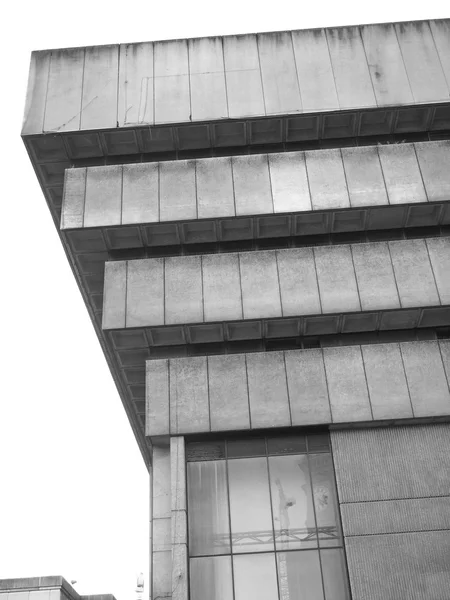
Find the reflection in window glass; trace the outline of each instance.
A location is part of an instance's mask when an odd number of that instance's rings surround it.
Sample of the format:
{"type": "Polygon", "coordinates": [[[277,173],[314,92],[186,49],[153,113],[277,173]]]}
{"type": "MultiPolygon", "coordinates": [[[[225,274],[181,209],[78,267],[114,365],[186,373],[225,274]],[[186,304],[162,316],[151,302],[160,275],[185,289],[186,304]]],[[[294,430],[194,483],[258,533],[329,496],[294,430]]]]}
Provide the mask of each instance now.
{"type": "Polygon", "coordinates": [[[235,600],[276,600],[278,597],[278,590],[275,563],[275,557],[272,552],[267,554],[240,555],[233,557],[235,592],[235,600]]]}
{"type": "Polygon", "coordinates": [[[207,462],[188,462],[188,493],[189,515],[189,550],[191,556],[225,554],[230,552],[229,521],[226,476],[226,461],[209,461],[207,462]]]}
{"type": "Polygon", "coordinates": [[[344,557],[342,549],[325,549],[321,551],[321,554],[322,567],[326,600],[348,600],[350,596],[349,595],[347,583],[345,576],[346,570],[344,557]]]}
{"type": "Polygon", "coordinates": [[[336,517],[338,508],[335,489],[333,468],[331,454],[313,454],[309,456],[310,462],[311,473],[313,484],[313,492],[317,524],[320,543],[321,547],[337,546],[341,543],[339,530],[336,517]]]}
{"type": "Polygon", "coordinates": [[[245,439],[229,441],[227,443],[227,454],[228,458],[233,458],[237,457],[241,458],[255,456],[266,456],[266,445],[265,438],[251,438],[249,439],[245,439]]]}
{"type": "Polygon", "coordinates": [[[190,576],[191,596],[192,600],[233,600],[231,556],[219,556],[217,557],[208,557],[191,559],[190,564],[190,576]]]}
{"type": "Polygon", "coordinates": [[[317,539],[308,463],[307,455],[291,455],[289,456],[278,456],[269,458],[269,465],[276,547],[281,550],[317,547],[317,539]]]}
{"type": "Polygon", "coordinates": [[[316,549],[309,551],[277,553],[278,580],[281,600],[324,600],[319,559],[319,553],[316,549]]]}
{"type": "Polygon", "coordinates": [[[228,465],[231,523],[233,552],[261,552],[273,549],[273,535],[267,464],[267,458],[248,458],[236,460],[229,460],[228,465]]]}

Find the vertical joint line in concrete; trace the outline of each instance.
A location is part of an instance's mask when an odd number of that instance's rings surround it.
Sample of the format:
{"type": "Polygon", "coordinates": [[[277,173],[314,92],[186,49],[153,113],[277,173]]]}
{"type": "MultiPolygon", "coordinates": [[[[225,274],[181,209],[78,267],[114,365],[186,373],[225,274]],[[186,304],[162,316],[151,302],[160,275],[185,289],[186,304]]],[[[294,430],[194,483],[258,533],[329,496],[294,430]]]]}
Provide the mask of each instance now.
{"type": "Polygon", "coordinates": [[[238,264],[239,284],[240,288],[241,308],[241,318],[244,319],[244,308],[243,295],[244,297],[243,290],[242,282],[241,263],[241,254],[239,251],[237,254],[238,264]]]}
{"type": "Polygon", "coordinates": [[[81,89],[80,104],[80,108],[79,119],[78,130],[82,129],[81,128],[81,124],[83,108],[83,100],[84,88],[85,74],[86,52],[86,48],[84,48],[83,51],[83,59],[82,80],[81,89]]]}
{"type": "Polygon", "coordinates": [[[228,156],[230,163],[231,177],[232,183],[233,197],[235,216],[237,217],[236,196],[235,187],[234,174],[234,170],[233,157],[231,156],[229,158],[228,156]]]}
{"type": "Polygon", "coordinates": [[[266,117],[267,115],[267,110],[265,97],[264,86],[262,71],[261,59],[260,55],[259,44],[259,34],[255,34],[255,40],[257,52],[259,68],[260,73],[261,87],[263,100],[264,108],[264,113],[266,117]]]}
{"type": "Polygon", "coordinates": [[[207,356],[205,357],[206,361],[206,381],[207,389],[208,409],[208,413],[209,431],[212,431],[211,420],[211,416],[210,395],[210,388],[209,367],[209,357],[207,356]]]}
{"type": "Polygon", "coordinates": [[[322,362],[324,371],[325,379],[327,390],[329,406],[330,409],[331,423],[333,423],[333,412],[331,400],[331,396],[329,384],[327,371],[326,364],[324,348],[320,348],[320,351],[322,355],[322,362]]]}
{"type": "Polygon", "coordinates": [[[386,195],[388,201],[388,205],[392,205],[390,200],[388,187],[387,185],[382,162],[381,157],[379,152],[379,148],[380,144],[377,144],[376,149],[378,159],[382,176],[385,189],[386,195]]]}
{"type": "Polygon", "coordinates": [[[402,301],[401,296],[399,290],[396,274],[395,270],[394,263],[392,256],[390,244],[390,241],[386,242],[390,259],[391,263],[391,267],[398,297],[400,308],[404,308],[402,305],[402,301]]]}
{"type": "Polygon", "coordinates": [[[127,317],[128,297],[128,260],[126,260],[125,263],[125,291],[124,312],[124,326],[126,329],[127,325],[127,317]]]}
{"type": "Polygon", "coordinates": [[[279,272],[278,255],[279,250],[275,250],[274,252],[275,258],[275,263],[277,274],[277,278],[279,291],[279,295],[281,314],[282,319],[284,316],[282,297],[282,290],[280,276],[279,272]]]}
{"type": "Polygon", "coordinates": [[[370,389],[368,381],[366,369],[362,347],[363,346],[359,345],[360,356],[361,358],[363,369],[366,385],[368,396],[369,406],[371,414],[372,420],[373,422],[374,418],[372,404],[371,398],[370,389]]]}
{"type": "Polygon", "coordinates": [[[418,168],[422,183],[427,201],[428,202],[430,202],[425,182],[423,175],[422,170],[418,156],[416,147],[415,143],[412,143],[413,150],[415,155],[418,168]]]}
{"type": "Polygon", "coordinates": [[[414,409],[412,401],[411,391],[410,388],[407,374],[403,356],[402,347],[401,343],[397,343],[399,350],[403,368],[405,379],[409,397],[413,419],[415,416],[414,409]]]}
{"type": "Polygon", "coordinates": [[[448,91],[450,97],[450,81],[447,77],[446,72],[443,65],[438,47],[434,36],[433,31],[428,21],[428,25],[433,43],[436,50],[437,57],[440,64],[443,75],[447,85],[448,91]]]}
{"type": "Polygon", "coordinates": [[[446,378],[448,387],[450,393],[450,380],[447,374],[447,369],[446,371],[445,365],[444,356],[443,356],[441,344],[439,340],[436,340],[440,354],[444,372],[445,378],[446,378]]]}
{"type": "Polygon", "coordinates": [[[321,313],[323,314],[323,309],[321,296],[320,285],[317,269],[316,260],[315,248],[313,247],[311,248],[310,248],[312,256],[314,268],[314,270],[316,277],[316,281],[318,293],[320,308],[321,313]]]}
{"type": "Polygon", "coordinates": [[[431,256],[429,250],[428,243],[427,239],[423,239],[424,242],[428,258],[436,289],[440,305],[444,304],[442,301],[436,277],[435,272],[431,258],[431,256]]]}
{"type": "Polygon", "coordinates": [[[120,208],[120,223],[122,226],[123,222],[123,206],[124,186],[124,165],[121,165],[120,170],[121,168],[121,187],[120,208]]]}
{"type": "Polygon", "coordinates": [[[354,208],[356,208],[352,206],[351,197],[349,191],[348,179],[346,171],[344,157],[342,152],[342,148],[337,149],[339,150],[344,177],[347,195],[348,199],[349,207],[354,208]]]}
{"type": "Polygon", "coordinates": [[[247,394],[248,401],[249,421],[249,427],[251,431],[252,429],[252,420],[251,413],[250,392],[250,386],[248,374],[247,355],[248,354],[243,354],[245,367],[246,376],[247,394]]]}
{"type": "Polygon", "coordinates": [[[203,255],[199,255],[200,263],[200,270],[201,288],[201,292],[202,312],[202,319],[204,323],[205,321],[205,303],[204,284],[203,263],[203,255]]]}
{"type": "Polygon", "coordinates": [[[395,22],[394,24],[392,24],[397,41],[405,72],[408,82],[408,83],[414,103],[417,103],[410,80],[407,68],[399,38],[398,33],[395,22]]]}
{"type": "Polygon", "coordinates": [[[188,73],[188,77],[189,99],[189,122],[192,122],[192,104],[191,85],[191,78],[190,63],[190,59],[189,44],[187,40],[185,40],[187,53],[188,73]]]}
{"type": "Polygon", "coordinates": [[[230,118],[229,109],[228,91],[227,86],[227,81],[225,63],[225,57],[224,46],[223,37],[220,37],[220,41],[222,53],[223,69],[224,78],[225,94],[226,104],[227,114],[227,118],[230,118]]]}
{"type": "Polygon", "coordinates": [[[337,97],[339,108],[341,108],[341,100],[340,102],[338,87],[336,83],[336,76],[334,70],[333,62],[330,49],[329,41],[327,33],[327,31],[325,28],[324,34],[327,47],[328,51],[329,58],[331,70],[335,87],[336,99],[337,97]]]}
{"type": "Polygon", "coordinates": [[[45,131],[45,122],[47,111],[47,105],[48,93],[50,78],[51,65],[53,56],[53,51],[50,51],[49,61],[47,73],[47,78],[45,95],[44,106],[42,125],[42,133],[46,132],[45,131]]]}
{"type": "Polygon", "coordinates": [[[299,93],[300,103],[301,109],[303,112],[303,104],[301,90],[300,84],[300,80],[297,63],[296,58],[293,41],[293,37],[292,36],[293,32],[291,31],[290,30],[289,35],[293,57],[294,64],[297,78],[297,85],[299,93]]]}
{"type": "Polygon", "coordinates": [[[155,64],[155,43],[153,42],[151,43],[152,49],[152,76],[153,74],[152,81],[153,105],[153,125],[155,125],[156,121],[156,85],[155,64]]]}
{"type": "MultiPolygon", "coordinates": [[[[117,46],[117,82],[116,103],[116,126],[118,127],[120,126],[119,121],[119,107],[120,85],[120,57],[121,51],[120,53],[121,46],[119,43],[117,46]]],[[[126,91],[126,87],[125,85],[125,89],[126,91]]]]}
{"type": "Polygon", "coordinates": [[[350,250],[351,259],[352,263],[355,280],[360,308],[360,311],[363,311],[362,306],[361,297],[356,270],[354,262],[353,249],[353,244],[349,244],[350,250]]]}
{"type": "Polygon", "coordinates": [[[376,106],[379,106],[373,80],[371,74],[369,63],[366,51],[362,34],[361,30],[361,26],[358,26],[358,30],[359,36],[361,40],[362,47],[366,63],[368,71],[369,79],[370,80],[376,106]]]}
{"type": "Polygon", "coordinates": [[[283,360],[285,375],[286,385],[288,404],[289,411],[290,425],[293,426],[293,423],[291,405],[290,394],[288,377],[286,360],[285,351],[282,351],[283,356],[283,360]]]}
{"type": "Polygon", "coordinates": [[[271,196],[273,214],[275,214],[274,198],[272,180],[270,162],[269,154],[266,154],[267,164],[268,170],[269,184],[271,196]]]}

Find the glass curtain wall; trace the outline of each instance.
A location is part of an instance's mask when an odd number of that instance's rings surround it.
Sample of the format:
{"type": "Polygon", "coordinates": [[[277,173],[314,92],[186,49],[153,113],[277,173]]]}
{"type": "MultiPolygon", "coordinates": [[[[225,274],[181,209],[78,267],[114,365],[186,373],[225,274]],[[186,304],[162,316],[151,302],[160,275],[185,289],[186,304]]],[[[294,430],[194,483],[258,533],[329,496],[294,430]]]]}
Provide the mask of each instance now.
{"type": "Polygon", "coordinates": [[[187,444],[187,459],[190,575],[190,600],[345,600],[349,598],[342,536],[340,525],[332,459],[330,452],[328,434],[258,438],[187,444]]]}

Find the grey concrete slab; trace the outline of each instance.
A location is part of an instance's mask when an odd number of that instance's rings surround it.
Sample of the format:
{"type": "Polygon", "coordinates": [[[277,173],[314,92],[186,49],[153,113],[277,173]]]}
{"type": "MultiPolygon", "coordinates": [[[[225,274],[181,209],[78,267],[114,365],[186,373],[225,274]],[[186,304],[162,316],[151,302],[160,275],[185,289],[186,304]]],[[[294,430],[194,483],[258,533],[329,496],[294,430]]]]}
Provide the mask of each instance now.
{"type": "Polygon", "coordinates": [[[428,22],[423,21],[412,22],[395,24],[397,34],[412,91],[416,102],[441,101],[448,100],[449,91],[428,22]]]}
{"type": "Polygon", "coordinates": [[[415,417],[450,415],[450,393],[440,351],[436,342],[422,341],[424,342],[409,342],[400,344],[412,404],[415,417]]]}
{"type": "Polygon", "coordinates": [[[86,168],[78,168],[76,169],[66,169],[63,197],[63,201],[61,217],[61,229],[72,228],[83,228],[86,185],[86,168]]]}
{"type": "Polygon", "coordinates": [[[218,37],[211,38],[198,38],[188,40],[191,103],[193,120],[201,120],[227,118],[228,113],[223,56],[222,38],[218,37]]]}
{"type": "Polygon", "coordinates": [[[419,164],[427,195],[429,201],[448,201],[450,198],[450,171],[448,167],[450,163],[450,140],[443,140],[435,142],[422,142],[414,144],[419,164]]]}
{"type": "Polygon", "coordinates": [[[204,302],[204,321],[223,321],[243,318],[243,314],[239,266],[239,259],[237,254],[215,254],[202,256],[202,270],[204,302]]]}
{"type": "Polygon", "coordinates": [[[154,444],[152,450],[152,518],[171,518],[171,482],[170,459],[170,447],[168,443],[162,444],[154,444]]]}
{"type": "Polygon", "coordinates": [[[226,431],[246,429],[250,429],[248,388],[246,366],[246,359],[244,354],[237,355],[208,356],[208,373],[211,425],[211,431],[226,431]]]}
{"type": "Polygon", "coordinates": [[[447,19],[439,19],[435,20],[429,21],[431,31],[438,54],[441,65],[443,69],[446,80],[448,86],[450,86],[450,21],[447,19]]]}
{"type": "Polygon", "coordinates": [[[82,94],[81,116],[80,129],[89,129],[112,128],[117,126],[117,113],[118,109],[117,102],[119,66],[119,47],[115,45],[105,45],[86,48],[85,55],[84,72],[82,94]]]}
{"type": "Polygon", "coordinates": [[[341,153],[340,149],[332,149],[330,150],[322,150],[314,152],[308,152],[305,154],[312,204],[314,210],[324,210],[332,208],[345,208],[350,207],[350,203],[349,198],[341,153]]]}
{"type": "Polygon", "coordinates": [[[274,251],[257,252],[241,253],[239,257],[242,292],[243,308],[244,319],[276,317],[281,317],[281,302],[276,259],[276,255],[274,251]]]}
{"type": "Polygon", "coordinates": [[[84,227],[93,227],[103,225],[109,225],[120,224],[121,220],[122,171],[122,165],[115,166],[104,166],[92,167],[87,170],[85,198],[84,213],[84,227]]]}
{"type": "Polygon", "coordinates": [[[401,304],[403,308],[414,306],[429,305],[438,305],[440,304],[425,240],[417,240],[389,242],[390,251],[401,304]]]}
{"type": "Polygon", "coordinates": [[[172,517],[174,512],[181,511],[185,511],[187,508],[186,491],[186,470],[185,447],[185,442],[184,437],[180,436],[171,437],[170,442],[171,470],[171,505],[172,517]]]}
{"type": "Polygon", "coordinates": [[[444,368],[447,378],[450,387],[450,340],[446,339],[441,339],[443,340],[439,340],[439,346],[441,353],[444,368]]]}
{"type": "Polygon", "coordinates": [[[301,111],[302,107],[291,35],[290,32],[275,32],[264,34],[259,33],[257,37],[265,104],[266,114],[282,114],[301,111]]]}
{"type": "Polygon", "coordinates": [[[327,38],[340,108],[375,106],[376,102],[359,28],[353,27],[326,29],[327,38]]]}
{"type": "Polygon", "coordinates": [[[27,89],[26,103],[24,111],[24,116],[22,128],[22,135],[42,133],[44,129],[44,122],[46,103],[46,96],[48,81],[51,52],[50,50],[32,52],[30,61],[30,65],[27,89]]]}
{"type": "Polygon", "coordinates": [[[172,591],[171,600],[188,600],[188,552],[186,544],[173,545],[172,554],[172,591]]]}
{"type": "Polygon", "coordinates": [[[373,416],[375,420],[403,418],[413,418],[413,413],[399,344],[381,344],[361,346],[362,353],[373,416]]]}
{"type": "Polygon", "coordinates": [[[298,75],[303,111],[338,110],[339,105],[326,35],[324,29],[312,29],[314,30],[292,31],[292,39],[298,75]]]}
{"type": "Polygon", "coordinates": [[[157,222],[159,219],[159,167],[158,163],[142,163],[138,164],[123,164],[123,171],[122,194],[122,224],[136,223],[157,222]]]}
{"type": "Polygon", "coordinates": [[[118,121],[120,126],[143,124],[153,124],[154,120],[153,60],[153,43],[149,42],[134,44],[120,44],[119,53],[118,111],[118,121]]]}
{"type": "Polygon", "coordinates": [[[372,415],[360,346],[348,347],[324,348],[323,351],[326,377],[327,381],[333,423],[359,421],[372,421],[372,415]]]}
{"type": "Polygon", "coordinates": [[[79,129],[80,123],[80,114],[85,48],[74,48],[62,50],[52,50],[48,78],[48,85],[46,91],[46,102],[44,124],[44,132],[50,132],[75,131],[79,129]]]}
{"type": "Polygon", "coordinates": [[[168,359],[146,361],[146,436],[168,435],[170,430],[169,415],[169,364],[168,359]]]}
{"type": "Polygon", "coordinates": [[[242,215],[269,213],[273,213],[273,204],[267,155],[256,155],[232,157],[232,163],[236,208],[236,215],[242,215]]]}
{"type": "Polygon", "coordinates": [[[312,210],[304,153],[302,152],[291,152],[279,154],[268,154],[271,187],[273,199],[274,212],[285,212],[308,211],[312,210]]]}
{"type": "Polygon", "coordinates": [[[195,161],[191,160],[182,161],[166,162],[161,162],[159,167],[160,179],[160,221],[167,221],[197,218],[197,208],[196,189],[195,172],[196,168],[195,161]]]}
{"type": "Polygon", "coordinates": [[[450,304],[450,237],[443,237],[441,238],[430,238],[425,241],[428,250],[441,304],[450,304]]]}
{"type": "Polygon", "coordinates": [[[284,352],[272,352],[268,353],[262,353],[246,354],[250,405],[251,425],[252,429],[259,428],[282,426],[291,426],[291,422],[284,356],[284,352]]]}
{"type": "Polygon", "coordinates": [[[105,268],[104,291],[102,329],[121,328],[125,327],[126,307],[126,291],[127,265],[127,261],[116,261],[114,262],[105,262],[105,268]]]}
{"type": "Polygon", "coordinates": [[[449,496],[448,472],[450,468],[450,428],[448,424],[430,424],[424,425],[397,427],[385,427],[334,431],[330,431],[340,503],[445,496],[449,496]]]}
{"type": "Polygon", "coordinates": [[[191,323],[202,322],[204,317],[203,312],[203,299],[201,265],[201,256],[181,257],[165,258],[165,324],[186,323],[191,323]]]}
{"type": "Polygon", "coordinates": [[[187,359],[170,359],[170,426],[172,435],[199,432],[206,432],[210,430],[207,366],[206,357],[191,357],[187,359]]]}
{"type": "Polygon", "coordinates": [[[290,351],[285,352],[285,358],[289,396],[293,426],[299,426],[331,423],[331,413],[324,367],[322,349],[312,349],[308,350],[290,351]]]}
{"type": "Polygon", "coordinates": [[[171,551],[171,517],[167,518],[154,518],[152,521],[152,553],[171,551]]]}
{"type": "Polygon", "coordinates": [[[344,148],[341,150],[343,160],[351,207],[386,205],[389,203],[378,153],[376,145],[364,147],[344,148]]]}
{"type": "Polygon", "coordinates": [[[235,216],[235,207],[233,183],[231,157],[217,157],[197,161],[196,166],[196,178],[198,210],[198,218],[202,219],[214,217],[235,216]]]}
{"type": "Polygon", "coordinates": [[[243,35],[241,36],[228,36],[223,38],[224,57],[229,114],[230,118],[265,115],[265,111],[256,35],[243,35]]]}
{"type": "Polygon", "coordinates": [[[356,244],[351,246],[362,310],[368,310],[392,308],[399,308],[400,304],[389,248],[387,242],[380,243],[356,244]]]}
{"type": "Polygon", "coordinates": [[[152,554],[152,588],[153,596],[159,599],[172,598],[172,551],[168,551],[164,552],[157,552],[152,554]]]}
{"type": "Polygon", "coordinates": [[[126,315],[126,327],[139,327],[149,325],[164,325],[164,259],[160,258],[154,259],[145,259],[128,261],[127,272],[126,315]]]}
{"type": "Polygon", "coordinates": [[[427,198],[422,179],[416,155],[412,144],[394,144],[392,145],[382,145],[378,147],[378,150],[389,197],[389,204],[399,204],[421,202],[426,202],[427,198]]]}
{"type": "Polygon", "coordinates": [[[332,247],[314,247],[314,253],[322,310],[325,313],[357,311],[361,310],[361,306],[360,302],[350,246],[336,246],[332,247]]]}
{"type": "Polygon", "coordinates": [[[173,41],[158,42],[154,44],[154,73],[155,77],[154,84],[155,123],[188,121],[191,113],[189,73],[189,66],[187,40],[177,40],[173,41]]]}
{"type": "Polygon", "coordinates": [[[346,543],[347,561],[353,597],[368,600],[375,600],[405,598],[409,600],[421,600],[428,598],[435,600],[446,600],[450,583],[450,574],[448,568],[448,557],[450,553],[450,531],[435,531],[431,532],[416,532],[393,535],[365,536],[347,538],[346,543]],[[366,565],[372,565],[369,570],[366,565]]]}
{"type": "Polygon", "coordinates": [[[172,545],[179,544],[187,544],[187,514],[186,510],[177,510],[172,512],[172,533],[171,537],[172,541],[172,545]]]}
{"type": "Polygon", "coordinates": [[[410,104],[414,102],[395,29],[393,24],[363,25],[360,29],[373,86],[378,105],[410,104]]]}
{"type": "Polygon", "coordinates": [[[280,286],[282,311],[283,316],[288,316],[312,314],[320,314],[321,308],[314,257],[312,248],[295,248],[287,250],[279,250],[276,252],[280,286]]]}

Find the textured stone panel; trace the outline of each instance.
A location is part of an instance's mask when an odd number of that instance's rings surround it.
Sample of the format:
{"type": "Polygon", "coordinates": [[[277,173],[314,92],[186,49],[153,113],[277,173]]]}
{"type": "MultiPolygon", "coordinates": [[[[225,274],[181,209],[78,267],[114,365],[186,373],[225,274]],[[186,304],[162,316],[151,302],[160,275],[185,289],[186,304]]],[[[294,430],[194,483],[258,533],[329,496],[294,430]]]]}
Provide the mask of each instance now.
{"type": "Polygon", "coordinates": [[[126,313],[126,291],[127,265],[127,261],[118,261],[105,263],[104,297],[103,306],[103,314],[102,329],[125,327],[126,313]]]}
{"type": "Polygon", "coordinates": [[[377,147],[373,146],[364,147],[342,148],[342,155],[351,207],[384,205],[388,204],[388,200],[381,166],[378,155],[377,147]]]}
{"type": "Polygon", "coordinates": [[[427,194],[429,201],[446,201],[450,200],[450,170],[447,168],[450,163],[450,140],[444,140],[431,143],[427,142],[422,142],[414,144],[427,194]]]}
{"type": "Polygon", "coordinates": [[[239,267],[239,258],[237,254],[215,254],[202,256],[202,270],[204,302],[204,317],[205,321],[220,321],[236,319],[243,319],[243,313],[239,267]]]}
{"type": "Polygon", "coordinates": [[[442,238],[431,238],[426,240],[426,243],[428,250],[434,275],[436,282],[441,303],[444,304],[450,304],[450,237],[444,237],[442,238]]]}
{"type": "Polygon", "coordinates": [[[208,375],[211,421],[211,431],[227,430],[250,429],[248,389],[245,355],[208,356],[208,375]]]}
{"type": "Polygon", "coordinates": [[[443,69],[447,84],[450,85],[450,23],[449,19],[437,19],[429,22],[430,27],[435,45],[438,53],[440,62],[443,69]]]}
{"type": "Polygon", "coordinates": [[[163,259],[158,259],[144,260],[137,260],[129,261],[127,265],[127,286],[126,309],[126,327],[136,327],[145,325],[149,322],[153,324],[164,324],[164,264],[163,259]]]}
{"type": "Polygon", "coordinates": [[[197,207],[195,173],[195,161],[187,160],[188,161],[164,162],[160,163],[160,217],[161,221],[166,221],[197,218],[197,207]]]}
{"type": "Polygon", "coordinates": [[[228,117],[228,111],[225,84],[222,38],[215,37],[213,38],[198,38],[188,40],[190,83],[190,94],[192,110],[192,120],[198,120],[219,119],[228,117]]]}
{"type": "Polygon", "coordinates": [[[122,165],[107,167],[102,166],[96,167],[92,167],[87,170],[85,199],[84,208],[84,219],[83,223],[85,227],[90,227],[120,223],[121,214],[122,172],[122,165]]]}
{"type": "Polygon", "coordinates": [[[152,466],[153,482],[152,505],[152,518],[157,519],[171,518],[171,481],[170,458],[170,449],[169,444],[159,445],[154,444],[152,451],[152,466]]]}
{"type": "Polygon", "coordinates": [[[207,370],[206,357],[192,357],[188,359],[170,359],[170,426],[172,434],[208,431],[210,427],[207,370]]]}
{"type": "Polygon", "coordinates": [[[416,155],[412,144],[396,144],[392,145],[382,145],[378,147],[379,154],[387,189],[390,204],[396,204],[422,202],[426,202],[427,199],[416,155]]]}
{"type": "Polygon", "coordinates": [[[157,222],[159,219],[159,167],[158,163],[142,163],[138,164],[123,165],[122,213],[122,224],[135,223],[157,222]]]}
{"type": "Polygon", "coordinates": [[[153,597],[160,600],[166,598],[172,598],[172,551],[167,551],[165,552],[155,552],[152,556],[152,587],[153,597]]]}
{"type": "Polygon", "coordinates": [[[236,210],[236,215],[247,215],[267,213],[273,213],[273,205],[267,154],[263,155],[244,156],[232,157],[232,163],[236,210]]]}
{"type": "Polygon", "coordinates": [[[342,504],[340,508],[344,534],[346,536],[379,535],[377,534],[441,530],[450,530],[450,496],[446,497],[409,499],[342,504]]]}
{"type": "Polygon", "coordinates": [[[360,302],[350,246],[332,246],[330,247],[315,247],[314,251],[322,309],[323,313],[331,313],[340,311],[347,312],[361,310],[360,302]]]}
{"type": "Polygon", "coordinates": [[[310,248],[297,248],[299,249],[280,250],[276,252],[281,295],[282,315],[287,316],[313,314],[317,314],[321,312],[321,308],[313,250],[310,248]]]}
{"type": "Polygon", "coordinates": [[[330,149],[332,150],[321,150],[314,152],[306,153],[306,162],[313,210],[325,210],[333,208],[345,208],[350,207],[350,203],[349,198],[341,154],[340,150],[330,149]]]}
{"type": "Polygon", "coordinates": [[[112,128],[117,126],[117,107],[119,56],[119,47],[115,45],[101,45],[103,46],[86,47],[83,74],[80,129],[84,130],[106,128],[112,128]],[[113,97],[117,98],[115,102],[110,102],[113,97]]]}
{"type": "Polygon", "coordinates": [[[186,498],[186,471],[185,448],[185,442],[184,437],[178,436],[170,438],[171,475],[171,509],[172,513],[178,511],[184,511],[187,509],[186,498]]]}
{"type": "Polygon", "coordinates": [[[76,169],[66,169],[62,212],[61,219],[61,228],[79,228],[83,227],[85,202],[86,182],[86,168],[80,168],[76,169]]]}
{"type": "Polygon", "coordinates": [[[450,468],[450,426],[446,424],[431,424],[433,425],[330,431],[340,503],[411,498],[420,498],[432,496],[450,496],[450,484],[448,476],[450,468]]]}
{"type": "Polygon", "coordinates": [[[441,356],[438,346],[435,342],[422,341],[405,343],[400,344],[403,359],[414,413],[416,417],[436,415],[450,415],[450,394],[441,356]]]}
{"type": "Polygon", "coordinates": [[[373,345],[361,346],[371,405],[374,419],[409,418],[414,417],[413,413],[400,349],[398,344],[377,344],[373,345]]]}
{"type": "Polygon", "coordinates": [[[307,211],[312,210],[306,168],[304,152],[290,152],[283,154],[268,154],[271,186],[273,198],[274,212],[286,212],[307,211]]]}
{"type": "Polygon", "coordinates": [[[353,597],[358,600],[397,600],[401,599],[416,600],[447,600],[450,587],[450,571],[448,567],[448,558],[450,554],[450,531],[435,531],[346,538],[347,561],[353,597]]]}
{"type": "Polygon", "coordinates": [[[169,362],[167,359],[146,361],[146,434],[149,436],[168,435],[170,423],[169,422],[169,362]]]}
{"type": "Polygon", "coordinates": [[[177,257],[165,259],[165,323],[170,324],[192,322],[199,322],[203,321],[203,299],[201,267],[201,257],[197,256],[185,257],[181,260],[177,257]]]}
{"type": "Polygon", "coordinates": [[[196,161],[196,171],[198,214],[199,219],[223,216],[235,216],[235,207],[231,158],[227,157],[220,158],[215,158],[196,161]]]}
{"type": "Polygon", "coordinates": [[[370,310],[384,308],[396,308],[400,307],[400,303],[388,245],[385,241],[384,243],[366,244],[358,244],[352,245],[352,253],[362,310],[370,310]]]}
{"type": "Polygon", "coordinates": [[[148,42],[133,44],[121,44],[119,52],[118,120],[120,126],[140,124],[153,124],[154,118],[154,100],[153,43],[148,42]]]}
{"type": "Polygon", "coordinates": [[[244,319],[248,319],[262,317],[276,317],[281,316],[281,303],[277,268],[276,257],[275,253],[270,251],[241,253],[239,257],[241,278],[244,319]]]}
{"type": "Polygon", "coordinates": [[[187,44],[187,40],[174,40],[154,43],[154,78],[155,123],[188,121],[191,114],[189,75],[189,64],[187,44]]]}

